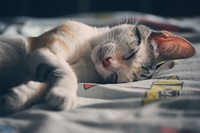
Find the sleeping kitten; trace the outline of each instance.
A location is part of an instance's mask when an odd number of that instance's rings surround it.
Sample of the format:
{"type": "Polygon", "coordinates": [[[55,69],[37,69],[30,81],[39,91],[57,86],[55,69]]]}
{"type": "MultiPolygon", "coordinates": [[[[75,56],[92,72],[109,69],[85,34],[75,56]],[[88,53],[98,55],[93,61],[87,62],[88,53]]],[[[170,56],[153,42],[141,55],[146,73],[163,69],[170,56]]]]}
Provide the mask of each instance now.
{"type": "Polygon", "coordinates": [[[1,98],[1,110],[8,111],[17,111],[23,109],[44,98],[49,107],[56,110],[69,109],[75,106],[77,97],[77,82],[113,83],[120,83],[131,82],[150,78],[155,70],[156,63],[164,60],[168,60],[186,58],[193,56],[195,54],[195,50],[191,44],[186,40],[171,33],[166,31],[154,31],[143,25],[133,25],[125,24],[116,26],[111,28],[107,27],[98,28],[89,26],[75,21],[68,21],[63,24],[37,37],[21,37],[23,36],[10,37],[0,36],[0,93],[4,94],[1,98]]]}

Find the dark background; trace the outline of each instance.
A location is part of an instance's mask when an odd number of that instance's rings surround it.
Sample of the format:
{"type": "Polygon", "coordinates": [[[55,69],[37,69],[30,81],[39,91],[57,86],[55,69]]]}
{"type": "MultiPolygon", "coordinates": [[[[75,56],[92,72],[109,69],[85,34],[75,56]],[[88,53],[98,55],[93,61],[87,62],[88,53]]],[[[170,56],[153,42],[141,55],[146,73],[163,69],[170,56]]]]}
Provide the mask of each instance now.
{"type": "Polygon", "coordinates": [[[176,17],[187,16],[189,17],[196,16],[200,15],[200,7],[199,0],[0,0],[0,17],[22,16],[45,17],[56,17],[65,16],[71,14],[83,12],[95,12],[118,11],[134,11],[147,13],[151,13],[156,15],[172,17],[176,17]]]}

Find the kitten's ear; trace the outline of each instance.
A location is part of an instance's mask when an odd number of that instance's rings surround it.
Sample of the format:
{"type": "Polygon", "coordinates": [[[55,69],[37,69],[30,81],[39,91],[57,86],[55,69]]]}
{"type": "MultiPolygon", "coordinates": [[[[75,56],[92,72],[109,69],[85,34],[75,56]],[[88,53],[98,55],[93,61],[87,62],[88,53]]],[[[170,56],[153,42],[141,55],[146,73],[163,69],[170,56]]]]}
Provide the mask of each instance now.
{"type": "Polygon", "coordinates": [[[164,60],[179,59],[188,58],[194,55],[195,54],[195,50],[191,43],[185,39],[176,35],[173,34],[167,31],[155,32],[153,30],[150,36],[150,39],[153,39],[156,43],[158,45],[157,49],[159,53],[160,59],[161,57],[163,61],[164,60]]]}

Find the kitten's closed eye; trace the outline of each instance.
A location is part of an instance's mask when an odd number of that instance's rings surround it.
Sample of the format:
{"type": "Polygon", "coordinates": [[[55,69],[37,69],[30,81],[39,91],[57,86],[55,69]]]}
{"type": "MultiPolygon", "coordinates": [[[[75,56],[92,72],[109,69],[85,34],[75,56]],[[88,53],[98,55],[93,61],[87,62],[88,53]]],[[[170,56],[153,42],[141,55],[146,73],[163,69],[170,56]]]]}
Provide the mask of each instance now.
{"type": "Polygon", "coordinates": [[[139,48],[138,46],[137,48],[133,49],[128,52],[128,54],[123,57],[124,60],[128,60],[134,57],[134,55],[138,52],[139,48]]]}

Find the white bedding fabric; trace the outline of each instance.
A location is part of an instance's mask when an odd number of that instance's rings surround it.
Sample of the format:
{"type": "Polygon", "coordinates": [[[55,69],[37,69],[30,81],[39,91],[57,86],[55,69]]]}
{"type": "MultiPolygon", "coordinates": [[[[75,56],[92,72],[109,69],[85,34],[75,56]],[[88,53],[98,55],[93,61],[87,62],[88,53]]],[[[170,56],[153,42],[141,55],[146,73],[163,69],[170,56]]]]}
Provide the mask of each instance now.
{"type": "MultiPolygon", "coordinates": [[[[0,117],[0,133],[90,133],[125,133],[123,132],[132,133],[177,133],[181,132],[194,133],[200,132],[200,59],[200,29],[200,21],[199,17],[191,18],[175,19],[163,18],[151,15],[141,14],[140,20],[148,19],[147,20],[164,24],[168,24],[181,28],[175,33],[185,36],[194,43],[197,53],[194,57],[187,59],[175,61],[175,65],[172,69],[155,73],[152,79],[130,83],[118,84],[105,84],[105,85],[86,83],[80,83],[78,91],[79,98],[77,107],[69,111],[55,111],[47,110],[46,105],[43,103],[33,106],[26,110],[9,115],[4,117],[0,117]],[[183,31],[183,29],[191,29],[188,31],[183,31]]],[[[70,18],[69,16],[65,18],[42,19],[24,18],[13,19],[13,23],[7,24],[7,21],[0,19],[0,29],[2,29],[2,34],[11,35],[15,34],[30,35],[37,35],[49,29],[70,18]]],[[[75,15],[73,19],[94,25],[112,25],[124,20],[127,13],[118,13],[114,14],[103,14],[93,15],[87,14],[75,15]]],[[[128,13],[129,16],[134,16],[138,13],[128,13]]],[[[157,26],[155,22],[153,26],[157,26]]]]}

